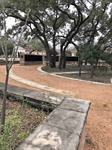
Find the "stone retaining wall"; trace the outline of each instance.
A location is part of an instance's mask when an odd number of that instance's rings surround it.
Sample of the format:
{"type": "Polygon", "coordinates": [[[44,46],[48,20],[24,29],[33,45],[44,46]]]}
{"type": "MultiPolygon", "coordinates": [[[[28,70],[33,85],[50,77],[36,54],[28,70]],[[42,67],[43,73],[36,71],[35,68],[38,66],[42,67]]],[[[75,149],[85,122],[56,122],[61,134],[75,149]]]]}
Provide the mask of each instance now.
{"type": "MultiPolygon", "coordinates": [[[[30,135],[26,139],[16,150],[83,150],[83,148],[85,140],[86,130],[86,126],[88,111],[90,106],[90,102],[85,100],[78,99],[65,97],[56,95],[57,94],[50,94],[31,90],[8,85],[8,94],[11,95],[21,96],[24,98],[35,100],[37,103],[41,101],[44,102],[55,105],[54,109],[46,119],[36,128],[34,132],[30,135]]],[[[0,91],[4,90],[3,89],[3,85],[4,84],[0,83],[0,91]]]]}

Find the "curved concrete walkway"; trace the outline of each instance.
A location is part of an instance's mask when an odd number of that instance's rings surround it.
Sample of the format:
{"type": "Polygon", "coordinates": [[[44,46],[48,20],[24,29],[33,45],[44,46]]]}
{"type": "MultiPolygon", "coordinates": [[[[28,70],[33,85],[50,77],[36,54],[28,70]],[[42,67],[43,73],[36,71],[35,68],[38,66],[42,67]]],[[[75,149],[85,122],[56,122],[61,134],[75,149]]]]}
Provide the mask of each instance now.
{"type": "Polygon", "coordinates": [[[29,66],[31,67],[25,66],[19,66],[15,65],[13,68],[13,73],[11,70],[10,75],[10,77],[17,81],[27,85],[31,87],[31,86],[36,88],[40,88],[40,89],[52,92],[56,92],[62,94],[73,95],[73,96],[81,98],[90,100],[93,95],[92,100],[95,94],[98,95],[98,92],[101,96],[109,92],[106,90],[110,89],[108,90],[110,91],[112,88],[111,84],[100,84],[84,81],[77,80],[73,80],[65,78],[60,78],[56,76],[53,76],[47,73],[45,74],[44,72],[40,72],[40,70],[37,70],[37,66],[29,66]],[[95,90],[96,88],[97,92],[95,90]],[[91,93],[91,96],[90,95],[91,93]],[[85,97],[87,98],[84,98],[85,97]]]}
{"type": "Polygon", "coordinates": [[[14,74],[12,70],[10,70],[10,72],[9,77],[17,81],[27,85],[30,86],[44,90],[51,92],[56,92],[54,93],[62,94],[68,96],[75,96],[75,94],[69,91],[58,89],[47,86],[40,84],[37,83],[29,80],[27,80],[14,74]]]}

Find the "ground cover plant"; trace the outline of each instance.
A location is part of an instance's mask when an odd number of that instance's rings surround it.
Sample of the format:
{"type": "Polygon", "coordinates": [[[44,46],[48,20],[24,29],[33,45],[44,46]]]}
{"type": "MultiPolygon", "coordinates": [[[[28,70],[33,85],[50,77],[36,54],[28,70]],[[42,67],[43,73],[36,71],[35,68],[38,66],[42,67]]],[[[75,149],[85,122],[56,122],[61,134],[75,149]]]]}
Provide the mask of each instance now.
{"type": "MultiPolygon", "coordinates": [[[[7,100],[6,113],[6,122],[4,128],[4,132],[1,136],[0,134],[0,150],[15,150],[18,145],[23,141],[24,141],[27,136],[31,133],[32,133],[35,128],[44,120],[49,113],[47,112],[42,111],[44,110],[35,109],[29,106],[24,103],[21,104],[15,101],[14,102],[7,100]]],[[[2,100],[0,97],[0,116],[1,114],[1,104],[2,100]]]]}
{"type": "Polygon", "coordinates": [[[94,74],[92,79],[91,76],[91,66],[89,65],[83,65],[82,67],[82,71],[85,71],[85,73],[81,73],[81,76],[79,76],[79,67],[78,65],[70,64],[72,65],[67,65],[66,68],[61,69],[57,68],[50,68],[46,66],[43,66],[42,69],[43,70],[50,73],[57,72],[57,74],[61,76],[70,77],[68,78],[80,79],[85,80],[98,82],[105,83],[110,83],[110,78],[112,78],[112,70],[106,66],[95,66],[94,69],[94,74]],[[58,74],[59,73],[61,72],[65,72],[62,74],[58,74]],[[66,72],[70,72],[71,73],[66,73],[66,72]]]}

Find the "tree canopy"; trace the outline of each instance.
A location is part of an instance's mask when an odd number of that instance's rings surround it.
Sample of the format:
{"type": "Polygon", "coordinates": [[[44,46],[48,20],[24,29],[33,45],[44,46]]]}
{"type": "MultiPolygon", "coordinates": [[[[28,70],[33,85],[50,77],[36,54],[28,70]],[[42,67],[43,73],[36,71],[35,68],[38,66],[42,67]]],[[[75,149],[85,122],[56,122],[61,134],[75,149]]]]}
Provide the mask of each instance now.
{"type": "MultiPolygon", "coordinates": [[[[14,42],[10,40],[7,40],[3,42],[7,45],[7,54],[10,55],[11,55],[14,47],[13,43],[14,42]]],[[[4,55],[3,50],[5,48],[2,48],[2,39],[0,39],[0,55],[4,55]]]]}
{"type": "MultiPolygon", "coordinates": [[[[13,27],[13,34],[20,32],[24,25],[26,18],[27,11],[30,10],[29,18],[27,22],[27,27],[25,31],[24,35],[27,39],[30,38],[38,38],[41,42],[43,45],[46,52],[48,58],[50,62],[51,66],[55,66],[55,52],[58,44],[58,47],[60,47],[60,68],[65,65],[64,64],[64,58],[66,57],[65,52],[70,44],[73,44],[75,47],[77,42],[81,44],[86,44],[90,43],[95,44],[95,40],[98,39],[98,45],[103,45],[105,40],[105,44],[104,47],[106,48],[110,45],[111,41],[111,35],[112,29],[111,24],[112,18],[108,10],[110,9],[112,4],[111,0],[76,0],[58,0],[54,1],[50,0],[42,1],[44,0],[20,0],[22,1],[16,0],[5,0],[5,6],[6,10],[5,10],[7,17],[14,17],[17,21],[17,22],[13,27]],[[53,54],[54,60],[53,58],[54,62],[51,62],[51,49],[54,51],[54,56],[53,54]]],[[[11,29],[8,33],[12,33],[11,29]]]]}
{"type": "MultiPolygon", "coordinates": [[[[82,26],[82,27],[78,33],[74,38],[74,44],[77,40],[78,46],[78,52],[79,60],[81,61],[85,60],[83,61],[90,63],[91,65],[98,64],[98,61],[103,59],[104,61],[104,57],[105,55],[105,60],[107,63],[105,53],[109,53],[107,54],[111,56],[112,50],[112,29],[111,24],[112,20],[112,16],[110,15],[112,11],[111,9],[112,3],[111,1],[97,1],[100,3],[94,3],[94,10],[92,14],[89,18],[82,26]],[[104,56],[103,54],[104,52],[104,56]]],[[[110,57],[109,57],[110,59],[112,58],[110,57]]]]}

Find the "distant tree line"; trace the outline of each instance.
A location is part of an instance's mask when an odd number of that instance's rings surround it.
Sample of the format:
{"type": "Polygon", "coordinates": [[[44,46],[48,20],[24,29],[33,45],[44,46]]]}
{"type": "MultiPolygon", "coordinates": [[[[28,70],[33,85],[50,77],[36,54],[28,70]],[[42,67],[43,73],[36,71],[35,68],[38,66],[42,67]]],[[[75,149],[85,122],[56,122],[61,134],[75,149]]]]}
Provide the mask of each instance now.
{"type": "MultiPolygon", "coordinates": [[[[8,17],[12,17],[16,19],[16,23],[12,28],[8,30],[8,35],[13,36],[20,32],[23,27],[24,27],[24,23],[26,19],[27,13],[27,9],[31,9],[27,23],[27,27],[24,32],[24,38],[29,41],[36,38],[41,42],[41,46],[45,49],[49,62],[50,67],[56,67],[56,48],[58,44],[60,51],[60,55],[59,68],[66,68],[66,52],[68,48],[71,43],[77,50],[77,56],[79,56],[79,65],[81,65],[83,60],[85,60],[85,62],[89,62],[92,66],[98,63],[99,59],[107,58],[107,53],[111,55],[112,41],[112,25],[111,27],[112,17],[111,13],[112,11],[112,4],[111,0],[102,1],[102,0],[63,0],[55,0],[57,1],[49,0],[44,1],[42,0],[20,0],[22,1],[16,0],[5,0],[5,12],[8,17]],[[111,51],[108,53],[109,49],[111,51]]],[[[35,47],[32,48],[35,50],[35,47]]]]}

